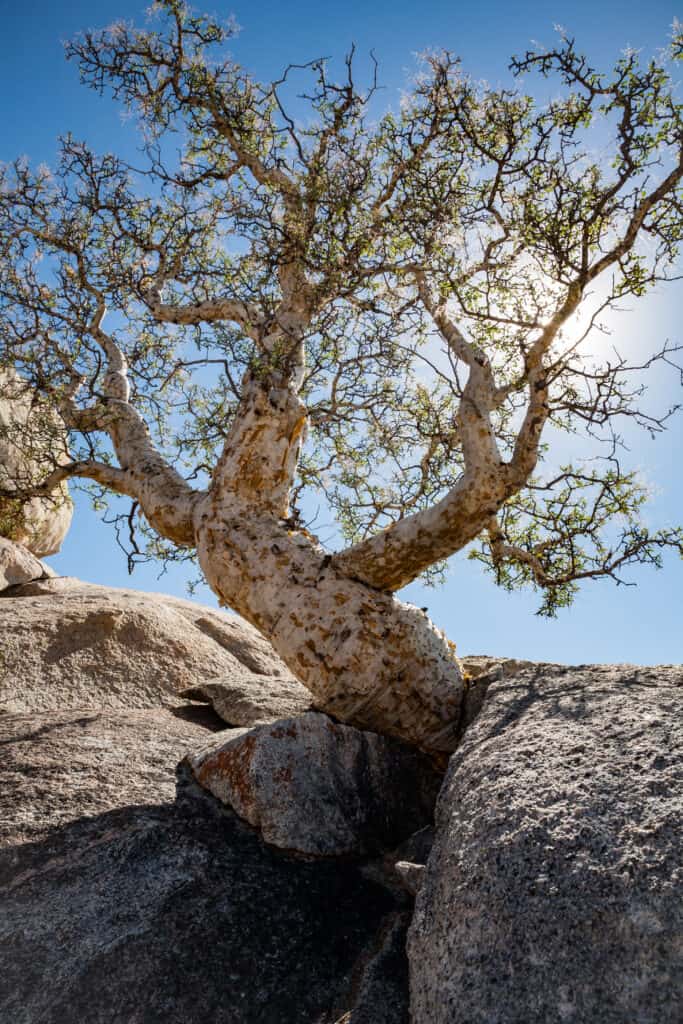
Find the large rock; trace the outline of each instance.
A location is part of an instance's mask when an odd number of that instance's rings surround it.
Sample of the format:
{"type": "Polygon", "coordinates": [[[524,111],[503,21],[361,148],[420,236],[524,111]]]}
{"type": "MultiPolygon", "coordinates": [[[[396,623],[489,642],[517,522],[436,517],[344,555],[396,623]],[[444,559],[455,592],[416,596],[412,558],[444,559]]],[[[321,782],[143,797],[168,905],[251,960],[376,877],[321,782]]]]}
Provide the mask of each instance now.
{"type": "Polygon", "coordinates": [[[0,536],[0,592],[51,576],[52,572],[22,545],[8,540],[0,536]]]}
{"type": "Polygon", "coordinates": [[[253,706],[256,689],[276,700],[280,689],[290,696],[296,681],[262,636],[238,618],[181,599],[85,584],[76,580],[54,579],[19,587],[0,600],[0,710],[22,712],[61,709],[175,707],[184,702],[178,693],[216,676],[233,685],[240,679],[253,706]]]}
{"type": "Polygon", "coordinates": [[[304,854],[316,856],[366,856],[385,851],[430,822],[441,779],[425,755],[392,739],[336,723],[321,713],[310,713],[248,730],[232,730],[201,751],[188,755],[188,762],[198,782],[257,829],[268,843],[304,854]]]}
{"type": "Polygon", "coordinates": [[[409,942],[413,1021],[417,1024],[673,1024],[680,1021],[683,1002],[683,958],[681,746],[683,727],[683,668],[614,666],[518,668],[508,679],[501,672],[482,677],[487,695],[452,760],[438,806],[436,843],[422,880],[409,942]]]}
{"type": "Polygon", "coordinates": [[[173,765],[186,747],[204,742],[219,720],[197,706],[181,714],[162,709],[102,712],[78,711],[0,716],[1,739],[0,944],[2,951],[0,1019],[18,1024],[246,1024],[405,1024],[407,1020],[407,969],[404,940],[410,903],[363,877],[353,865],[335,862],[301,863],[266,847],[252,831],[187,778],[182,778],[179,798],[174,802],[173,765]]]}
{"type": "MultiPolygon", "coordinates": [[[[10,368],[0,369],[0,489],[25,489],[42,482],[57,465],[68,462],[67,435],[63,422],[43,401],[38,400],[30,387],[10,368]]],[[[73,510],[66,483],[62,483],[49,497],[21,500],[0,496],[0,535],[24,544],[35,556],[42,557],[58,552],[70,526],[73,510]]]]}

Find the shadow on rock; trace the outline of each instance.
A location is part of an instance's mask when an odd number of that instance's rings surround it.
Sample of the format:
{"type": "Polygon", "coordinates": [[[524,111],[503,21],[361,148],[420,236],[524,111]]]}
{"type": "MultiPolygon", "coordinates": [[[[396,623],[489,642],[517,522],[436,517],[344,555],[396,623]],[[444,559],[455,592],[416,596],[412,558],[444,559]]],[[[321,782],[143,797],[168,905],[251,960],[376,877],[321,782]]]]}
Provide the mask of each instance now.
{"type": "Polygon", "coordinates": [[[95,1024],[117,1022],[273,1024],[331,1024],[343,1017],[354,1024],[396,1024],[407,1019],[406,967],[404,945],[408,902],[365,879],[353,865],[295,860],[266,847],[245,825],[182,776],[176,804],[129,806],[75,821],[37,842],[5,847],[0,853],[1,902],[0,943],[5,951],[0,1016],[17,1024],[95,1024]]]}

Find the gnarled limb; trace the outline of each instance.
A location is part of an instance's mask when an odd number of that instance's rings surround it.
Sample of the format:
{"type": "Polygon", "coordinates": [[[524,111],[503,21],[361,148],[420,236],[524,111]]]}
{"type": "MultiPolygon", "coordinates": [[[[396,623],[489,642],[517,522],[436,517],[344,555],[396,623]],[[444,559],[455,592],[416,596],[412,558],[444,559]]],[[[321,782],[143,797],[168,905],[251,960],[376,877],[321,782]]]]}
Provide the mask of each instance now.
{"type": "Polygon", "coordinates": [[[313,693],[317,707],[360,727],[391,734],[433,753],[451,752],[456,743],[464,683],[453,645],[431,623],[423,612],[351,579],[337,571],[324,551],[306,537],[267,516],[216,516],[209,495],[196,509],[198,555],[206,578],[219,597],[267,636],[288,666],[313,693]]]}

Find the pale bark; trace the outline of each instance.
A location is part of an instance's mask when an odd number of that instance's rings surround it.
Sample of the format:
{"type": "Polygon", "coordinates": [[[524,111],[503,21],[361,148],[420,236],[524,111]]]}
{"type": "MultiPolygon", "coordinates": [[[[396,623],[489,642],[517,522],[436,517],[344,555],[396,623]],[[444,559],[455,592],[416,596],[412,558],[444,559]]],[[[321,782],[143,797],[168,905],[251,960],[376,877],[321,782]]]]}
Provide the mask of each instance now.
{"type": "Polygon", "coordinates": [[[463,475],[440,502],[427,509],[401,519],[387,528],[335,556],[335,566],[342,572],[373,587],[395,591],[408,584],[435,563],[461,550],[484,530],[507,500],[524,486],[536,467],[541,436],[549,415],[546,357],[561,328],[577,308],[582,297],[584,283],[576,282],[568,288],[565,298],[526,354],[524,382],[528,390],[528,403],[511,458],[507,463],[501,457],[491,419],[504,391],[498,388],[487,357],[467,340],[448,314],[444,303],[437,303],[432,297],[423,272],[416,275],[420,298],[453,355],[467,367],[468,377],[464,387],[455,423],[461,443],[465,467],[463,475]]]}
{"type": "Polygon", "coordinates": [[[491,368],[484,354],[473,347],[448,315],[444,304],[433,300],[423,272],[417,272],[416,276],[420,297],[453,355],[465,364],[469,373],[455,421],[466,467],[462,477],[441,501],[429,508],[400,520],[383,531],[345,550],[333,559],[338,570],[371,586],[393,592],[408,584],[436,562],[449,557],[476,537],[510,494],[508,467],[502,462],[490,416],[497,400],[497,392],[491,368]]]}
{"type": "Polygon", "coordinates": [[[263,374],[251,373],[244,380],[241,400],[207,493],[194,492],[156,451],[143,421],[125,399],[125,366],[107,337],[100,340],[108,349],[110,394],[122,395],[85,414],[110,435],[121,467],[107,474],[105,466],[92,471],[114,489],[135,497],[157,532],[177,543],[196,547],[203,572],[220,601],[240,614],[264,634],[297,677],[311,690],[318,707],[346,722],[394,736],[436,754],[454,750],[465,683],[453,646],[421,611],[397,600],[391,593],[371,588],[335,567],[331,559],[305,531],[288,530],[289,498],[307,425],[306,408],[297,393],[302,377],[302,343],[308,314],[292,270],[281,275],[291,287],[289,304],[283,303],[270,331],[259,338],[260,347],[276,366],[263,374]]]}
{"type": "Polygon", "coordinates": [[[169,465],[153,445],[147,426],[137,412],[128,404],[115,401],[107,427],[121,467],[131,481],[131,493],[139,502],[149,523],[163,536],[180,545],[192,546],[195,541],[192,526],[194,509],[200,494],[191,488],[177,471],[169,465]]]}
{"type": "Polygon", "coordinates": [[[231,502],[258,509],[265,514],[271,513],[282,518],[289,517],[289,496],[306,430],[307,418],[305,407],[297,395],[287,388],[272,386],[267,382],[251,379],[246,383],[240,406],[213,474],[213,488],[217,494],[229,493],[231,502]]]}
{"type": "MultiPolygon", "coordinates": [[[[436,628],[422,611],[397,600],[391,593],[376,590],[338,571],[330,558],[305,531],[289,529],[281,517],[287,506],[288,480],[300,441],[296,430],[290,431],[286,405],[284,416],[245,418],[245,439],[263,421],[262,441],[275,439],[276,460],[269,462],[259,447],[227,448],[209,492],[194,492],[163,461],[125,412],[109,431],[115,435],[123,469],[88,463],[70,466],[71,475],[91,476],[115,490],[135,497],[157,532],[181,545],[196,546],[202,570],[221,603],[233,609],[263,633],[295,675],[312,692],[317,707],[345,722],[397,737],[435,754],[451,752],[455,747],[465,684],[453,644],[436,628]],[[258,507],[259,487],[268,480],[263,499],[258,507]],[[279,507],[272,500],[279,492],[279,507]]],[[[256,408],[269,397],[257,392],[253,401],[256,408]]]]}
{"type": "Polygon", "coordinates": [[[196,509],[196,531],[199,560],[208,581],[221,600],[261,630],[293,672],[313,694],[318,707],[344,721],[397,737],[432,752],[449,752],[455,748],[464,683],[454,647],[421,610],[402,603],[388,593],[378,592],[338,572],[322,549],[300,531],[292,531],[273,518],[232,507],[220,508],[209,494],[196,509]]]}
{"type": "Polygon", "coordinates": [[[464,476],[441,501],[432,507],[401,520],[384,530],[334,556],[333,561],[337,570],[372,587],[392,592],[406,586],[437,561],[445,559],[474,539],[501,506],[508,493],[505,474],[501,471],[484,469],[464,476]]]}

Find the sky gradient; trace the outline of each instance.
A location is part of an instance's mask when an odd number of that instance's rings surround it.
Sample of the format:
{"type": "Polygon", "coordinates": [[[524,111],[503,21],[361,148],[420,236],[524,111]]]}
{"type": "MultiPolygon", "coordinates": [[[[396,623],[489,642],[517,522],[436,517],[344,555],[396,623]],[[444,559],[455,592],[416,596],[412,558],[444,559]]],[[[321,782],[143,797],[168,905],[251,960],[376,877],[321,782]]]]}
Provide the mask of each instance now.
{"type": "MultiPolygon", "coordinates": [[[[627,45],[648,53],[665,44],[674,18],[683,12],[660,0],[643,2],[516,3],[460,4],[443,0],[416,5],[401,0],[335,5],[307,2],[280,3],[252,0],[242,8],[219,1],[204,6],[224,16],[234,15],[242,31],[232,47],[235,57],[259,78],[276,78],[288,62],[302,63],[322,55],[340,59],[354,42],[363,61],[372,49],[379,62],[386,104],[395,104],[399,90],[414,66],[414,54],[430,48],[447,48],[461,55],[466,71],[495,83],[508,80],[508,57],[529,47],[533,40],[552,41],[557,23],[571,32],[595,64],[609,66],[627,45]]],[[[432,618],[464,652],[570,662],[631,662],[646,664],[683,661],[683,563],[672,553],[659,573],[649,569],[628,571],[637,587],[615,586],[610,580],[586,584],[573,606],[551,621],[534,616],[539,598],[530,592],[508,595],[461,555],[452,560],[448,582],[437,590],[411,584],[402,596],[429,609],[432,618]]],[[[82,28],[103,26],[121,17],[142,22],[144,4],[121,0],[73,0],[56,4],[38,0],[24,5],[0,0],[3,34],[0,43],[0,118],[3,125],[0,158],[4,162],[24,153],[34,162],[54,162],[57,135],[70,131],[100,150],[111,150],[133,157],[135,138],[116,105],[79,86],[77,68],[64,62],[61,43],[82,28]]],[[[79,498],[74,523],[60,554],[49,560],[58,572],[105,584],[184,595],[189,570],[175,569],[158,579],[159,567],[142,566],[130,578],[112,533],[79,498]]],[[[640,468],[653,487],[653,500],[645,516],[654,528],[683,521],[683,421],[679,416],[654,443],[644,434],[630,436],[624,465],[640,468]]],[[[613,342],[626,351],[650,352],[667,340],[683,343],[683,288],[679,283],[656,293],[613,321],[613,342]]],[[[661,408],[682,398],[680,383],[672,372],[651,378],[651,408],[661,408]]],[[[215,605],[211,592],[203,588],[197,597],[215,605]]]]}

